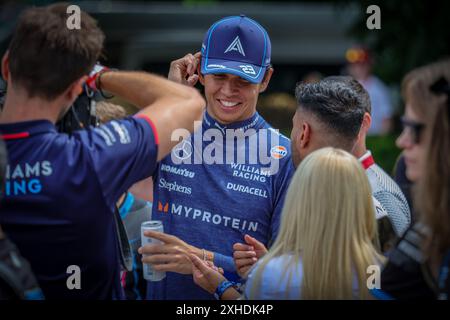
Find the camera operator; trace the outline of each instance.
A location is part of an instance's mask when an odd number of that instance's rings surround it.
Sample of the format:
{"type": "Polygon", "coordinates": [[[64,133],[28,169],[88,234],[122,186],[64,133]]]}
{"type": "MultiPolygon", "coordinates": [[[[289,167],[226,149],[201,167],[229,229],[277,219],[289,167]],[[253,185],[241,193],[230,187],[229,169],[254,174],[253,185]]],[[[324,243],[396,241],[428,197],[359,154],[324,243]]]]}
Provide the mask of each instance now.
{"type": "Polygon", "coordinates": [[[87,77],[101,53],[104,36],[93,18],[82,11],[80,19],[81,28],[70,30],[66,26],[68,4],[54,4],[49,6],[27,9],[20,18],[7,51],[2,60],[2,74],[8,86],[4,106],[0,120],[0,129],[10,155],[6,177],[5,202],[0,215],[0,224],[28,260],[47,299],[104,299],[123,298],[119,275],[120,271],[118,236],[115,228],[114,207],[117,200],[132,184],[151,175],[158,161],[168,154],[177,141],[170,140],[172,130],[183,128],[193,131],[193,122],[200,119],[205,102],[195,89],[143,72],[125,72],[101,70],[87,77]],[[54,125],[65,113],[80,93],[85,82],[93,88],[98,88],[123,97],[141,109],[137,115],[85,130],[76,131],[71,135],[58,133],[54,125]]]}

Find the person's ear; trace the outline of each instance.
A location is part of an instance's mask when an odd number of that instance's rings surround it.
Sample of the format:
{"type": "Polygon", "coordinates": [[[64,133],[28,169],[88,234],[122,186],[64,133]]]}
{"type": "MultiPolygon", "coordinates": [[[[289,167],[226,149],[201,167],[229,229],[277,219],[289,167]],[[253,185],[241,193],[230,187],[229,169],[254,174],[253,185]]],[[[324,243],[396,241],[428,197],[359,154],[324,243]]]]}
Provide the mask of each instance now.
{"type": "Polygon", "coordinates": [[[302,137],[302,132],[298,132],[298,134],[294,136],[291,136],[291,138],[293,142],[293,147],[294,147],[297,154],[299,154],[301,153],[300,149],[301,151],[302,140],[301,135],[302,137]]]}
{"type": "Polygon", "coordinates": [[[309,123],[304,121],[302,125],[302,131],[300,135],[299,147],[303,149],[307,147],[310,141],[311,137],[311,127],[309,123]]]}
{"type": "Polygon", "coordinates": [[[198,63],[197,68],[197,72],[199,81],[203,86],[205,85],[205,81],[204,76],[201,72],[201,60],[200,58],[200,63],[198,63]]]}
{"type": "Polygon", "coordinates": [[[364,114],[362,123],[361,128],[362,133],[367,134],[368,131],[371,125],[371,115],[369,113],[365,112],[364,114]]]}
{"type": "Polygon", "coordinates": [[[365,112],[363,116],[363,121],[362,121],[360,129],[358,133],[356,141],[353,147],[352,152],[354,152],[356,148],[362,144],[360,143],[365,143],[366,136],[371,124],[371,117],[369,113],[365,112]]]}
{"type": "Polygon", "coordinates": [[[262,81],[259,89],[259,93],[260,93],[264,92],[267,88],[269,84],[271,78],[274,71],[275,70],[271,67],[269,68],[268,68],[262,81]]]}
{"type": "Polygon", "coordinates": [[[72,83],[66,90],[65,93],[65,97],[67,100],[72,102],[82,93],[83,89],[83,85],[89,77],[85,75],[80,78],[72,83]]]}
{"type": "Polygon", "coordinates": [[[7,52],[3,55],[1,67],[2,77],[6,83],[7,81],[8,83],[9,75],[9,51],[5,51],[7,52]]]}

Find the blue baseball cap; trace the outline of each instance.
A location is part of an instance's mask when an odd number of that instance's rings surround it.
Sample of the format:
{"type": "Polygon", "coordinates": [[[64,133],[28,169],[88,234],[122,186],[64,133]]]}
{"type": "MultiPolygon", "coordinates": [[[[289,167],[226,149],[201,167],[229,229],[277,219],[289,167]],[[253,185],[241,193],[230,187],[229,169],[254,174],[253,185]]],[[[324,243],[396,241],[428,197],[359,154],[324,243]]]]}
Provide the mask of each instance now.
{"type": "Polygon", "coordinates": [[[202,52],[201,73],[205,75],[210,74],[228,73],[239,76],[252,83],[261,83],[264,77],[265,72],[270,65],[271,55],[271,44],[270,39],[266,31],[260,24],[244,15],[239,16],[232,16],[224,18],[213,24],[207,32],[204,38],[201,51],[202,52]]]}

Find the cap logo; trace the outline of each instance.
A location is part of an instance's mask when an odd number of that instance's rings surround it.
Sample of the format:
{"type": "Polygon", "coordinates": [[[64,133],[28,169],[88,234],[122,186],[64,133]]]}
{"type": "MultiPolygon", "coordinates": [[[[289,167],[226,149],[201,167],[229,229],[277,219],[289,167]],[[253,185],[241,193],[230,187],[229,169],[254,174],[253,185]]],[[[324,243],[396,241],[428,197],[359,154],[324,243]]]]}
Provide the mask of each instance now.
{"type": "Polygon", "coordinates": [[[245,53],[243,49],[242,45],[240,41],[239,36],[237,36],[228,47],[224,52],[225,53],[232,51],[238,51],[241,55],[245,56],[245,53]]]}
{"type": "Polygon", "coordinates": [[[239,67],[241,68],[244,73],[249,74],[256,75],[256,73],[252,66],[250,65],[240,65],[239,67]]]}

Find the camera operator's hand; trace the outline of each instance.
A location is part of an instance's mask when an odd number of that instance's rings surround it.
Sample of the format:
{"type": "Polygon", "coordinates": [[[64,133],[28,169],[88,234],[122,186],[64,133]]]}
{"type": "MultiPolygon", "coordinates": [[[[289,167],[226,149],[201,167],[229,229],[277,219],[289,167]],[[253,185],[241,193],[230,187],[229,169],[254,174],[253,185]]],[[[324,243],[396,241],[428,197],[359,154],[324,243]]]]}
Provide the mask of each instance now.
{"type": "Polygon", "coordinates": [[[181,58],[177,60],[172,61],[170,67],[168,78],[170,80],[182,84],[190,86],[194,86],[198,80],[197,67],[201,60],[201,52],[198,52],[194,54],[188,54],[181,58]]]}
{"type": "Polygon", "coordinates": [[[93,91],[96,92],[100,89],[98,85],[98,79],[100,75],[106,71],[110,70],[109,68],[104,66],[99,63],[97,63],[91,71],[89,75],[89,77],[86,81],[86,85],[93,91]]]}

